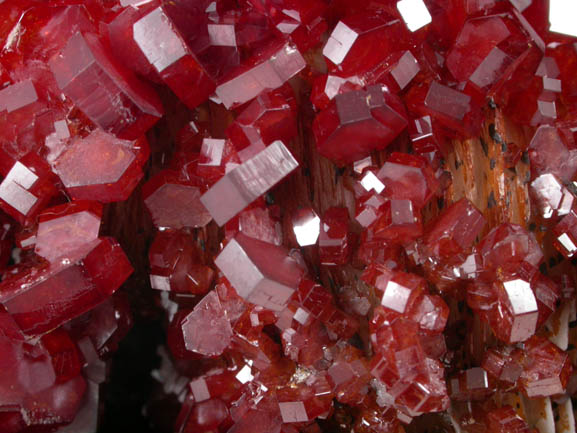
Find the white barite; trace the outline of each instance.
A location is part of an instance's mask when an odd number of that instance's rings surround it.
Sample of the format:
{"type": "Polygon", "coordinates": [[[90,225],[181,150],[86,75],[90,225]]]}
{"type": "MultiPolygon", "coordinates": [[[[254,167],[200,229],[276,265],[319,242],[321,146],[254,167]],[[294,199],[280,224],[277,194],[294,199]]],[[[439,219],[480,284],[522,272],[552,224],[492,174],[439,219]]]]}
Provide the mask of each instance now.
{"type": "Polygon", "coordinates": [[[256,155],[228,173],[212,186],[200,199],[203,204],[219,226],[223,225],[259,197],[270,189],[298,167],[298,163],[283,143],[277,140],[256,155]]]}
{"type": "Polygon", "coordinates": [[[402,0],[397,3],[397,8],[410,31],[413,32],[427,25],[432,22],[432,18],[423,0],[402,0]]]}
{"type": "Polygon", "coordinates": [[[577,2],[574,0],[550,0],[549,9],[549,13],[550,31],[571,36],[577,36],[577,27],[575,24],[577,17],[577,2]]]}

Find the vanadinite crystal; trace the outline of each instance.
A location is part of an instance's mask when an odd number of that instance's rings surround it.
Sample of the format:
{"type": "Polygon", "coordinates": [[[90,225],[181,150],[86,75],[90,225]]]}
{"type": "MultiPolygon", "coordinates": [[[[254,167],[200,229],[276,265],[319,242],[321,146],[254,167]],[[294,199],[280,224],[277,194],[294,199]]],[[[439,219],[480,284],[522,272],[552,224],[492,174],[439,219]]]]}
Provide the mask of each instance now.
{"type": "Polygon", "coordinates": [[[574,433],[574,402],[577,395],[577,271],[577,32],[574,25],[577,7],[568,0],[0,0],[0,433],[82,433],[138,431],[163,433],[574,433]]]}

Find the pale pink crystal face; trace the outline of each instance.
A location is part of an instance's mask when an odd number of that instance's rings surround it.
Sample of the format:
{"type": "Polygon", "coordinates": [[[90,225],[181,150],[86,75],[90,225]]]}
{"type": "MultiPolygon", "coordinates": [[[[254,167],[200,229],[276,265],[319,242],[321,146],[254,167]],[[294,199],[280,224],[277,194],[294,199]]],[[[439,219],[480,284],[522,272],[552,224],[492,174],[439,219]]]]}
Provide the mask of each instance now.
{"type": "Polygon", "coordinates": [[[215,92],[218,97],[227,108],[233,108],[251,100],[263,92],[281,87],[284,83],[297,74],[305,67],[306,63],[298,50],[288,43],[278,47],[270,47],[275,50],[269,53],[267,52],[260,57],[265,59],[245,71],[241,71],[217,86],[215,92]]]}
{"type": "Polygon", "coordinates": [[[97,200],[103,202],[121,201],[127,199],[142,177],[141,162],[137,158],[138,141],[131,141],[121,140],[101,130],[96,129],[85,138],[77,137],[70,144],[53,163],[54,170],[59,176],[70,195],[77,200],[97,200]]]}
{"type": "Polygon", "coordinates": [[[552,173],[545,173],[535,178],[531,183],[530,188],[530,192],[539,213],[543,219],[551,219],[555,220],[569,213],[575,201],[575,197],[552,173]]]}
{"type": "Polygon", "coordinates": [[[35,242],[35,253],[53,263],[58,257],[68,254],[83,245],[91,242],[98,238],[102,214],[102,207],[98,203],[84,202],[74,202],[70,204],[47,209],[39,215],[39,222],[35,242]]]}
{"type": "Polygon", "coordinates": [[[196,186],[168,182],[163,184],[145,199],[145,203],[151,214],[154,224],[158,227],[166,228],[203,227],[207,225],[212,219],[210,215],[201,202],[201,189],[196,186]]]}
{"type": "Polygon", "coordinates": [[[260,196],[265,193],[298,167],[298,163],[282,142],[276,141],[269,146],[227,174],[216,183],[201,197],[201,201],[219,226],[223,225],[260,196]]]}
{"type": "Polygon", "coordinates": [[[216,291],[211,291],[196,305],[194,309],[184,320],[182,324],[182,329],[186,348],[191,351],[202,355],[211,357],[221,355],[231,342],[232,332],[229,321],[217,295],[216,291]]]}

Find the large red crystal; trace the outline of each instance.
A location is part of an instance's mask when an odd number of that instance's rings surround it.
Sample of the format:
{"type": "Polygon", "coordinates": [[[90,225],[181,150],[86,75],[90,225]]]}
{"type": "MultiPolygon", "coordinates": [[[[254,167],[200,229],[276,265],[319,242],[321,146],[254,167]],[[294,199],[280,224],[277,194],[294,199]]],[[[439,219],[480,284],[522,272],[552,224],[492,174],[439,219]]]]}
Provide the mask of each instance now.
{"type": "Polygon", "coordinates": [[[405,110],[400,99],[386,88],[375,85],[363,90],[353,91],[337,95],[327,108],[320,112],[315,119],[313,126],[317,147],[322,155],[340,164],[346,164],[366,157],[371,151],[384,149],[408,125],[405,110]]]}
{"type": "Polygon", "coordinates": [[[132,268],[119,245],[109,238],[101,238],[89,243],[48,265],[40,264],[26,271],[12,275],[0,283],[0,301],[25,333],[29,335],[40,335],[85,312],[99,304],[119,288],[132,272],[132,268]]]}
{"type": "Polygon", "coordinates": [[[123,139],[137,139],[159,119],[163,113],[159,99],[153,91],[135,77],[110,55],[109,50],[101,43],[96,35],[78,33],[70,38],[64,50],[50,61],[51,69],[61,90],[97,125],[107,132],[111,133],[123,139]]]}
{"type": "Polygon", "coordinates": [[[138,156],[142,148],[147,146],[145,137],[135,141],[121,140],[101,130],[96,129],[85,138],[78,137],[74,139],[53,163],[54,172],[59,176],[70,195],[76,200],[97,200],[103,202],[119,201],[127,199],[142,177],[142,169],[143,161],[138,156]]]}

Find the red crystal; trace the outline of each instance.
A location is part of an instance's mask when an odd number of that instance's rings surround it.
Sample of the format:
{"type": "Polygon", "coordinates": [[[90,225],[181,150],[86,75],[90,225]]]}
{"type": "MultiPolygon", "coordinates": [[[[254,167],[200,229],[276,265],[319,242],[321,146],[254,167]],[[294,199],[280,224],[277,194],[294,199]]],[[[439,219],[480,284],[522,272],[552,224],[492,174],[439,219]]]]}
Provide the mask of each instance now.
{"type": "Polygon", "coordinates": [[[494,409],[487,414],[487,426],[489,431],[499,433],[530,433],[528,425],[515,411],[511,406],[505,406],[498,409],[494,409]]]}
{"type": "Polygon", "coordinates": [[[39,265],[24,273],[12,275],[0,283],[0,301],[25,333],[29,335],[37,335],[42,334],[94,307],[116,291],[132,272],[132,268],[119,245],[107,237],[95,240],[72,252],[66,257],[49,265],[39,265]]]}
{"type": "Polygon", "coordinates": [[[240,296],[249,301],[278,312],[285,306],[287,301],[299,284],[303,272],[296,262],[289,256],[287,251],[278,246],[248,237],[240,232],[235,238],[231,239],[227,245],[216,259],[215,263],[235,288],[240,296]]]}
{"type": "Polygon", "coordinates": [[[186,349],[205,356],[220,356],[230,343],[232,335],[230,324],[227,318],[217,295],[215,292],[210,292],[196,305],[194,309],[183,321],[182,327],[186,349]],[[208,328],[212,332],[205,332],[208,328]]]}
{"type": "Polygon", "coordinates": [[[130,45],[133,41],[150,64],[166,85],[185,103],[192,109],[204,101],[215,89],[216,85],[213,79],[200,64],[188,47],[163,7],[157,7],[143,17],[135,16],[132,26],[133,34],[131,39],[126,39],[126,43],[130,45]]]}
{"type": "Polygon", "coordinates": [[[223,79],[216,88],[215,92],[226,108],[233,108],[251,100],[267,90],[277,89],[305,67],[305,62],[298,50],[288,43],[280,44],[275,42],[265,47],[251,59],[248,66],[240,67],[227,78],[223,79]]]}
{"type": "Polygon", "coordinates": [[[147,145],[144,137],[136,141],[128,141],[119,139],[101,130],[96,129],[85,138],[78,137],[72,140],[52,164],[55,172],[59,176],[70,195],[77,200],[97,200],[103,202],[121,201],[126,200],[142,177],[142,166],[144,161],[140,160],[138,153],[147,145]]]}
{"type": "Polygon", "coordinates": [[[266,192],[291,172],[297,168],[298,164],[290,152],[281,141],[276,141],[269,146],[224,176],[201,197],[201,201],[217,223],[221,226],[266,192]]]}
{"type": "Polygon", "coordinates": [[[313,125],[313,130],[319,153],[340,164],[346,164],[364,158],[373,150],[383,150],[407,125],[407,119],[404,107],[400,99],[386,88],[379,86],[370,86],[364,90],[352,91],[334,96],[334,101],[315,118],[313,125]],[[352,142],[358,142],[358,145],[352,146],[352,142]]]}
{"type": "Polygon", "coordinates": [[[446,209],[431,225],[427,227],[424,242],[431,254],[439,258],[447,259],[458,254],[463,254],[471,248],[476,238],[480,233],[485,224],[485,220],[481,212],[467,199],[461,199],[446,209]]]}
{"type": "Polygon", "coordinates": [[[29,222],[34,218],[56,193],[56,179],[46,163],[36,154],[30,153],[17,160],[13,159],[0,150],[0,175],[4,176],[0,184],[0,207],[8,214],[21,223],[29,222]]]}
{"type": "Polygon", "coordinates": [[[50,67],[61,90],[97,125],[105,131],[124,139],[132,140],[138,138],[158,120],[163,114],[159,99],[153,91],[131,74],[111,56],[96,35],[88,33],[84,34],[78,33],[70,38],[64,50],[50,61],[50,67]]]}
{"type": "Polygon", "coordinates": [[[160,290],[167,290],[177,293],[202,295],[208,292],[215,275],[214,270],[208,266],[200,263],[200,248],[195,248],[193,237],[184,231],[166,230],[158,232],[149,250],[150,278],[151,287],[160,290]]]}
{"type": "Polygon", "coordinates": [[[280,140],[284,143],[288,143],[297,134],[296,125],[296,105],[292,89],[286,85],[276,90],[262,94],[250,103],[227,129],[226,133],[238,151],[259,142],[266,146],[276,140],[280,140]]]}
{"type": "Polygon", "coordinates": [[[572,371],[572,367],[567,354],[562,351],[552,343],[547,340],[540,337],[535,336],[525,343],[525,349],[527,352],[527,357],[523,371],[520,378],[520,385],[526,395],[532,398],[545,397],[563,393],[566,388],[568,381],[572,371]]]}
{"type": "Polygon", "coordinates": [[[337,23],[323,49],[323,55],[329,60],[333,70],[338,71],[345,76],[350,76],[370,70],[384,60],[393,51],[398,49],[408,42],[402,38],[407,36],[399,21],[383,13],[365,13],[361,14],[348,16],[337,23]]]}
{"type": "Polygon", "coordinates": [[[402,199],[411,200],[414,205],[417,209],[421,209],[432,197],[437,190],[438,186],[438,182],[431,168],[424,158],[418,156],[393,152],[377,174],[377,176],[382,182],[384,186],[384,195],[392,199],[402,199]]]}
{"type": "Polygon", "coordinates": [[[328,265],[343,265],[348,261],[350,254],[349,214],[347,208],[330,208],[322,216],[319,239],[319,254],[321,264],[328,265]]]}
{"type": "Polygon", "coordinates": [[[211,220],[211,216],[200,200],[203,189],[196,182],[192,182],[181,179],[179,175],[172,171],[166,170],[159,173],[146,184],[143,189],[144,202],[152,217],[154,224],[158,227],[179,229],[185,227],[205,227],[211,220]],[[187,205],[182,206],[183,202],[187,205]]]}
{"type": "Polygon", "coordinates": [[[70,423],[74,418],[81,404],[87,384],[80,373],[80,362],[78,350],[66,332],[59,330],[45,336],[33,344],[27,343],[7,314],[0,312],[0,325],[2,329],[0,344],[2,351],[2,371],[0,375],[4,412],[0,424],[6,432],[18,432],[26,429],[41,428],[47,425],[54,427],[70,423]]]}
{"type": "Polygon", "coordinates": [[[78,201],[44,210],[38,217],[38,227],[36,235],[34,248],[36,253],[51,262],[55,262],[58,257],[71,254],[77,249],[97,239],[99,233],[102,214],[102,207],[99,203],[78,201]]]}

